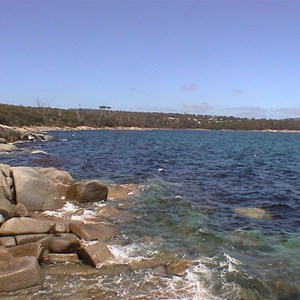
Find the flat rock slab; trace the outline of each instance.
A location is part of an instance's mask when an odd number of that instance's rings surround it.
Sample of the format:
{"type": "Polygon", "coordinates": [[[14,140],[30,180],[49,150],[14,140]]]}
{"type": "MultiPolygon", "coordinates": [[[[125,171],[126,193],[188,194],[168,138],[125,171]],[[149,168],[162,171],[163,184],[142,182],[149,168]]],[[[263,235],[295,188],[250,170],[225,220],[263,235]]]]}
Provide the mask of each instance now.
{"type": "Polygon", "coordinates": [[[116,233],[117,232],[115,228],[109,225],[101,224],[76,224],[72,223],[74,224],[70,224],[70,230],[82,239],[89,241],[93,240],[106,241],[110,240],[116,233]]]}
{"type": "Polygon", "coordinates": [[[45,258],[46,261],[53,263],[80,263],[79,257],[78,257],[77,253],[48,253],[45,258]]]}
{"type": "Polygon", "coordinates": [[[18,246],[19,245],[25,244],[27,243],[36,242],[40,240],[51,236],[48,234],[25,234],[23,235],[19,235],[15,236],[15,238],[18,246]]]}
{"type": "Polygon", "coordinates": [[[25,217],[21,217],[19,218],[14,218],[10,219],[3,223],[1,227],[0,228],[0,236],[6,236],[24,234],[42,233],[46,233],[50,232],[51,228],[50,224],[42,221],[31,218],[25,217]]]}
{"type": "Polygon", "coordinates": [[[76,236],[70,235],[67,235],[63,236],[51,237],[48,242],[49,252],[60,253],[70,253],[75,252],[82,247],[81,243],[77,238],[76,236]]]}
{"type": "Polygon", "coordinates": [[[42,271],[45,276],[56,276],[56,277],[60,276],[64,278],[66,277],[64,276],[78,276],[78,277],[95,275],[99,274],[99,270],[90,265],[79,263],[81,264],[75,264],[71,263],[73,264],[61,264],[49,265],[45,264],[41,266],[42,271]]]}
{"type": "Polygon", "coordinates": [[[11,237],[0,237],[0,245],[7,247],[11,247],[16,246],[16,242],[15,238],[10,236],[11,237]]]}
{"type": "Polygon", "coordinates": [[[22,245],[17,246],[9,248],[7,248],[8,252],[14,257],[20,257],[33,256],[39,261],[41,260],[45,249],[44,248],[42,244],[38,242],[32,242],[34,243],[29,243],[22,245]]]}
{"type": "Polygon", "coordinates": [[[89,264],[96,267],[101,267],[103,263],[114,258],[113,254],[110,251],[106,245],[100,242],[96,242],[96,243],[86,246],[82,247],[78,252],[79,257],[84,261],[89,264]]]}
{"type": "Polygon", "coordinates": [[[15,258],[5,261],[0,262],[0,292],[9,292],[27,288],[40,285],[43,283],[43,276],[36,258],[27,256],[28,257],[23,257],[15,258]]]}

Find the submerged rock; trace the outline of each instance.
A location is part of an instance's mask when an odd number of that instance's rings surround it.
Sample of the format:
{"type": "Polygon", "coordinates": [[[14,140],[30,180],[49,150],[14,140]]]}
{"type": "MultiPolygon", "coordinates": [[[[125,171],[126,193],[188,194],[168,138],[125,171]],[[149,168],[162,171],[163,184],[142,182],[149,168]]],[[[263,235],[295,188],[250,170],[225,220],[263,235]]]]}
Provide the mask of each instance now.
{"type": "Polygon", "coordinates": [[[131,195],[136,193],[138,189],[138,186],[135,184],[124,184],[120,185],[109,185],[108,190],[108,199],[117,200],[125,199],[126,198],[131,195]]]}
{"type": "Polygon", "coordinates": [[[259,219],[271,219],[271,215],[265,210],[261,208],[243,207],[234,209],[234,210],[235,213],[243,215],[250,218],[259,219]]]}
{"type": "Polygon", "coordinates": [[[108,265],[104,265],[99,268],[98,267],[99,273],[99,275],[106,276],[112,276],[122,274],[129,273],[133,271],[128,265],[124,264],[110,264],[108,265]]]}
{"type": "Polygon", "coordinates": [[[15,145],[9,144],[0,144],[0,152],[13,152],[17,150],[18,149],[15,145]]]}
{"type": "Polygon", "coordinates": [[[40,285],[43,283],[43,276],[36,258],[35,257],[25,256],[27,257],[22,257],[10,259],[6,261],[0,261],[0,292],[10,292],[22,289],[40,285]]]}
{"type": "Polygon", "coordinates": [[[97,216],[101,216],[111,218],[120,216],[123,213],[120,210],[114,207],[110,206],[108,206],[108,205],[98,210],[97,215],[97,216]]]}
{"type": "Polygon", "coordinates": [[[132,261],[133,262],[129,263],[129,267],[134,270],[147,269],[154,269],[158,267],[162,266],[162,260],[161,260],[158,258],[155,258],[151,259],[147,259],[132,261]]]}
{"type": "Polygon", "coordinates": [[[168,262],[165,264],[165,268],[168,274],[178,276],[184,276],[186,272],[186,270],[190,265],[190,261],[186,260],[178,260],[174,261],[168,262]]]}

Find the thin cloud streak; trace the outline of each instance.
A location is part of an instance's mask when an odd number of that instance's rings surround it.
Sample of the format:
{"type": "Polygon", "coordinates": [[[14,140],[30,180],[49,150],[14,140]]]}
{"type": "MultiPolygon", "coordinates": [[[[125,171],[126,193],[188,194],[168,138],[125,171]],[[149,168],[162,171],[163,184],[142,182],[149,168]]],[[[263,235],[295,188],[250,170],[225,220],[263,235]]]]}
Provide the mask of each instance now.
{"type": "Polygon", "coordinates": [[[180,86],[181,90],[186,91],[193,91],[197,90],[198,87],[197,84],[193,83],[188,83],[190,84],[184,84],[180,86]]]}
{"type": "Polygon", "coordinates": [[[245,93],[244,92],[244,91],[240,89],[233,89],[232,92],[237,95],[245,93]]]}
{"type": "Polygon", "coordinates": [[[285,118],[300,117],[300,107],[296,107],[292,108],[292,107],[270,108],[265,108],[257,106],[242,106],[238,107],[231,107],[226,110],[237,113],[234,115],[237,115],[241,117],[256,118],[285,118]]]}
{"type": "Polygon", "coordinates": [[[296,108],[295,107],[293,108],[289,108],[285,107],[287,108],[281,108],[275,109],[275,112],[280,113],[287,115],[300,117],[300,107],[296,108]]]}
{"type": "Polygon", "coordinates": [[[209,104],[207,102],[199,103],[184,102],[182,106],[183,111],[185,112],[192,113],[202,113],[211,112],[214,108],[209,104]]]}

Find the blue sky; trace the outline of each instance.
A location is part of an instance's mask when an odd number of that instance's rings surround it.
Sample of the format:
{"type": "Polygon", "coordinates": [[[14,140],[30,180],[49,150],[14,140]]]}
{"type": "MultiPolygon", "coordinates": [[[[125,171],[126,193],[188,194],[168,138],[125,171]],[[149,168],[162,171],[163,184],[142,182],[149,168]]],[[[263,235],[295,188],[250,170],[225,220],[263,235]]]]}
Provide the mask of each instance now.
{"type": "Polygon", "coordinates": [[[267,118],[300,117],[300,1],[109,1],[1,1],[0,6],[0,103],[36,106],[41,105],[64,108],[111,106],[115,110],[171,112],[267,118]]]}

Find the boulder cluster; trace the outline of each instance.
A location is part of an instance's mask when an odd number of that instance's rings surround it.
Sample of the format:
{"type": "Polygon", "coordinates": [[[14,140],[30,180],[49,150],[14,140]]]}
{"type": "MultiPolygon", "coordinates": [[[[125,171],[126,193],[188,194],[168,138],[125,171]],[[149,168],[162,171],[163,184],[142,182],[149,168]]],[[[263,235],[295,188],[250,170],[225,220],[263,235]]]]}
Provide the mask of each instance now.
{"type": "Polygon", "coordinates": [[[54,138],[46,134],[40,133],[35,132],[30,130],[26,130],[21,128],[15,128],[3,125],[0,124],[0,152],[11,152],[17,150],[17,147],[11,143],[22,141],[48,141],[52,139],[54,138]]]}
{"type": "Polygon", "coordinates": [[[11,167],[5,164],[0,164],[0,292],[8,292],[43,284],[43,274],[40,268],[41,263],[58,262],[84,262],[95,267],[114,257],[104,243],[112,238],[116,233],[116,229],[107,223],[85,224],[80,221],[54,218],[49,219],[36,212],[61,209],[66,202],[75,200],[81,202],[107,200],[108,186],[96,180],[74,183],[70,173],[51,168],[11,167]]]}

